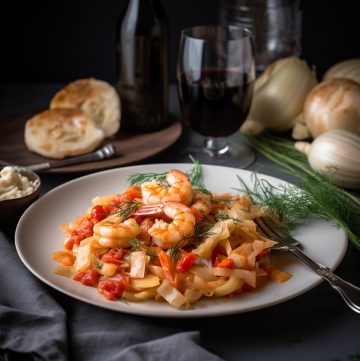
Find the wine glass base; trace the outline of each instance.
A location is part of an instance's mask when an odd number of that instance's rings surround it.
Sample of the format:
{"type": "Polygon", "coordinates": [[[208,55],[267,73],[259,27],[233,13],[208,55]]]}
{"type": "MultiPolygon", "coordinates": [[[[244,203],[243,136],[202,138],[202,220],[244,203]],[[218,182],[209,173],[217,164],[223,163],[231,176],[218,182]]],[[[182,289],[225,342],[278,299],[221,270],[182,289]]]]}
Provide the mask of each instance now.
{"type": "Polygon", "coordinates": [[[190,156],[191,156],[202,164],[208,164],[225,166],[229,166],[239,168],[245,168],[251,165],[255,160],[255,153],[251,149],[251,148],[243,144],[234,144],[230,143],[226,152],[220,153],[216,153],[209,151],[203,147],[190,147],[182,150],[178,155],[178,160],[181,162],[187,163],[191,161],[190,156]]]}

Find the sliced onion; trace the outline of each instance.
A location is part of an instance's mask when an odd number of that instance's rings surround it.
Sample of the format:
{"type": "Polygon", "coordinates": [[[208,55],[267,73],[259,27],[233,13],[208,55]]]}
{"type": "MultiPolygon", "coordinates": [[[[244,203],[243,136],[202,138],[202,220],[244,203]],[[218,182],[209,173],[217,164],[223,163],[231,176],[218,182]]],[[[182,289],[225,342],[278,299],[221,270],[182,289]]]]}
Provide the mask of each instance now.
{"type": "Polygon", "coordinates": [[[147,254],[143,251],[139,251],[135,252],[131,252],[130,255],[130,274],[129,272],[130,277],[135,278],[144,278],[145,273],[146,265],[149,261],[150,257],[146,255],[147,254]]]}
{"type": "Polygon", "coordinates": [[[255,240],[253,243],[253,248],[256,256],[257,255],[258,255],[263,251],[267,249],[272,247],[272,246],[276,244],[276,242],[271,240],[262,241],[260,240],[255,240]]]}
{"type": "Polygon", "coordinates": [[[213,291],[213,287],[210,286],[205,280],[200,277],[196,275],[195,274],[194,280],[194,284],[196,289],[203,291],[204,293],[211,292],[213,291]]]}
{"type": "Polygon", "coordinates": [[[248,268],[248,264],[247,257],[244,256],[244,255],[236,253],[232,253],[230,256],[235,266],[235,268],[248,268]]]}
{"type": "Polygon", "coordinates": [[[157,292],[160,295],[171,305],[174,307],[178,308],[182,306],[186,302],[186,298],[175,288],[171,286],[169,282],[167,280],[163,280],[162,284],[158,287],[157,292]]]}
{"type": "Polygon", "coordinates": [[[191,272],[195,275],[199,277],[205,281],[212,281],[216,279],[212,268],[196,266],[194,267],[192,267],[191,272]]]}
{"type": "Polygon", "coordinates": [[[196,302],[203,296],[203,292],[201,290],[191,289],[186,289],[184,293],[185,298],[187,303],[192,304],[196,302]]]}
{"type": "Polygon", "coordinates": [[[256,272],[255,270],[251,270],[235,269],[232,271],[247,284],[255,288],[256,286],[256,272]]]}
{"type": "Polygon", "coordinates": [[[214,289],[214,295],[220,297],[232,294],[234,292],[240,289],[244,282],[234,273],[233,273],[229,279],[225,283],[218,287],[214,289]]]}
{"type": "Polygon", "coordinates": [[[232,275],[233,271],[233,269],[220,267],[214,267],[213,270],[215,275],[221,277],[230,277],[232,275]]]}
{"type": "Polygon", "coordinates": [[[157,276],[161,279],[163,279],[165,278],[164,271],[162,267],[150,264],[148,264],[148,270],[152,273],[157,276]]]}

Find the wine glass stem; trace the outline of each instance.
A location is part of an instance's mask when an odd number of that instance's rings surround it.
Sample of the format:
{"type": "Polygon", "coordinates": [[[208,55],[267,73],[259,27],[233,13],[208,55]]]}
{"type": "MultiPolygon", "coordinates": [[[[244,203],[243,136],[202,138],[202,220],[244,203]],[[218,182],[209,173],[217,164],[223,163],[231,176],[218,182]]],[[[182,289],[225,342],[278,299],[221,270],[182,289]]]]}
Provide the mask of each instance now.
{"type": "Polygon", "coordinates": [[[218,157],[224,154],[229,150],[229,146],[225,138],[219,138],[207,137],[205,140],[205,145],[204,143],[205,151],[212,157],[218,157]]]}

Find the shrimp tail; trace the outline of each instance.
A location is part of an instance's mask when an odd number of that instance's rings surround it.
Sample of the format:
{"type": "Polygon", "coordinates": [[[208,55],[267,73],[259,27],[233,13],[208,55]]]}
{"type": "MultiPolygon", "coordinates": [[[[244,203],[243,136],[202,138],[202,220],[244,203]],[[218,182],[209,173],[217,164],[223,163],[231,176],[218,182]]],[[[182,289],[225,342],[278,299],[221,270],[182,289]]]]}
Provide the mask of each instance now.
{"type": "Polygon", "coordinates": [[[165,204],[163,203],[158,203],[156,204],[147,204],[140,207],[133,213],[136,216],[159,216],[163,214],[164,212],[164,208],[165,204]]]}

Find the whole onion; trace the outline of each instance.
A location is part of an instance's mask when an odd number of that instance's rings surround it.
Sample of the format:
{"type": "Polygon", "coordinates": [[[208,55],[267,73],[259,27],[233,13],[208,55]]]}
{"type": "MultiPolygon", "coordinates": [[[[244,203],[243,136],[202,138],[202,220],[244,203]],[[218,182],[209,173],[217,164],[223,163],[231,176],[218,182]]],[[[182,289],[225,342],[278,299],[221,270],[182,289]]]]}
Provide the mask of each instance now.
{"type": "Polygon", "coordinates": [[[317,84],[316,76],[314,71],[305,61],[295,57],[290,57],[278,60],[268,67],[262,75],[256,80],[253,99],[249,114],[240,131],[246,134],[258,134],[265,128],[277,131],[282,131],[290,129],[293,127],[295,119],[302,111],[306,97],[311,89],[317,84]]]}
{"type": "Polygon", "coordinates": [[[353,80],[359,83],[360,83],[360,58],[356,58],[354,59],[350,59],[343,61],[340,62],[332,66],[332,67],[328,69],[324,76],[324,80],[329,80],[335,78],[345,78],[353,80]]]}
{"type": "Polygon", "coordinates": [[[356,134],[360,134],[360,84],[349,79],[336,78],[326,81],[320,83],[310,91],[306,99],[303,112],[304,121],[313,138],[318,136],[326,131],[333,129],[344,129],[356,134]]]}

